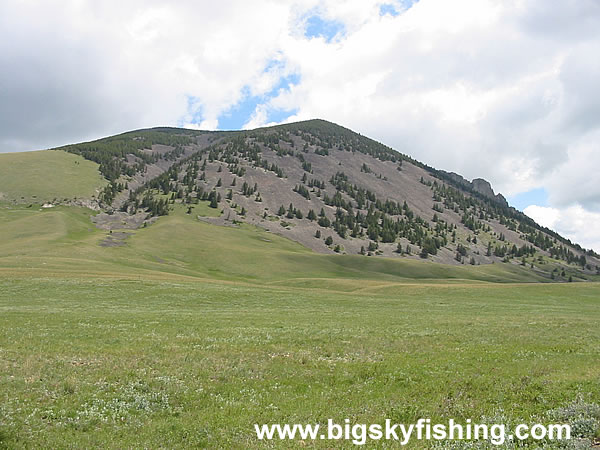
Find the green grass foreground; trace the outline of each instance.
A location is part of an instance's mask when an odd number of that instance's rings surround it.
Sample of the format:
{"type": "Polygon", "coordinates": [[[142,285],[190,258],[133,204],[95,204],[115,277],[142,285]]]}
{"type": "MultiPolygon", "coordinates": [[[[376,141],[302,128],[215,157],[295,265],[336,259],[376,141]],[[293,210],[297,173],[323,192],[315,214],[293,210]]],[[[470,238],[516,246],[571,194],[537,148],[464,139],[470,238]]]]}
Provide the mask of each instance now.
{"type": "MultiPolygon", "coordinates": [[[[34,279],[3,279],[0,283],[0,344],[1,440],[8,447],[172,448],[177,447],[244,448],[260,446],[253,433],[253,423],[325,423],[328,418],[375,424],[387,418],[400,422],[412,422],[423,416],[438,420],[496,417],[514,422],[547,421],[546,412],[569,403],[579,394],[591,399],[600,397],[598,284],[555,285],[407,286],[392,294],[364,294],[239,286],[219,283],[34,279]]],[[[291,442],[272,442],[284,448],[291,442]]]]}
{"type": "Polygon", "coordinates": [[[254,423],[326,423],[328,418],[356,423],[411,422],[425,416],[435,423],[455,419],[515,424],[556,421],[548,412],[565,406],[571,418],[588,420],[584,435],[593,438],[597,400],[600,396],[600,283],[534,283],[530,273],[510,264],[463,267],[436,265],[419,261],[316,254],[288,240],[248,226],[238,228],[213,226],[179,210],[148,227],[133,231],[121,247],[100,247],[108,232],[96,229],[89,221],[90,210],[68,207],[48,208],[3,205],[0,212],[0,448],[236,448],[308,446],[323,448],[351,446],[345,441],[294,442],[284,441],[259,442],[254,435],[254,423]]]}

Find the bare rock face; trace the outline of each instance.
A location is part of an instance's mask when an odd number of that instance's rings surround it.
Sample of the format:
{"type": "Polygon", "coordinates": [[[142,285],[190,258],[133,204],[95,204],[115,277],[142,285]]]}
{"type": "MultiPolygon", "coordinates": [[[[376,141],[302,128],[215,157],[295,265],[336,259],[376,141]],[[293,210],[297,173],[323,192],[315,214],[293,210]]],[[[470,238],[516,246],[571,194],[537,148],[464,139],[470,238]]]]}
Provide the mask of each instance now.
{"type": "Polygon", "coordinates": [[[496,201],[504,206],[509,207],[508,203],[505,198],[502,194],[495,194],[492,188],[490,183],[486,180],[481,178],[476,178],[470,183],[475,191],[489,198],[495,199],[496,201]]]}
{"type": "Polygon", "coordinates": [[[474,190],[485,196],[490,198],[494,198],[495,194],[492,188],[490,183],[484,179],[480,178],[475,178],[471,183],[474,190]]]}
{"type": "Polygon", "coordinates": [[[470,182],[460,175],[454,172],[447,172],[442,170],[439,172],[441,172],[445,174],[456,183],[467,187],[471,186],[471,182],[470,182]]]}
{"type": "Polygon", "coordinates": [[[451,179],[460,186],[464,186],[472,189],[482,195],[496,201],[503,206],[508,207],[508,202],[502,194],[495,194],[490,183],[486,180],[481,178],[475,178],[471,182],[466,179],[460,175],[453,172],[440,171],[451,179]]]}
{"type": "Polygon", "coordinates": [[[506,207],[510,206],[509,205],[506,199],[502,194],[498,193],[495,197],[497,201],[501,204],[506,207]]]}

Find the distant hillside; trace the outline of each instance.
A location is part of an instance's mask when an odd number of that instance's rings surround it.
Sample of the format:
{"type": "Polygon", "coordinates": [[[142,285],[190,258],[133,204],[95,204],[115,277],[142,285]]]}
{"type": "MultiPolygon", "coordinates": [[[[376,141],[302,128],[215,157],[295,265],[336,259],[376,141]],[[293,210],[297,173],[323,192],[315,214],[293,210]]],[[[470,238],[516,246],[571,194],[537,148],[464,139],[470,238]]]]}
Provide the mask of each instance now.
{"type": "Polygon", "coordinates": [[[579,247],[509,206],[502,195],[495,193],[487,181],[480,179],[469,181],[456,174],[434,169],[371,139],[322,119],[238,132],[211,132],[164,128],[134,131],[104,139],[58,148],[97,163],[101,173],[109,182],[94,200],[105,212],[94,219],[98,226],[114,230],[149,225],[157,216],[168,215],[175,204],[183,204],[191,216],[203,204],[213,208],[217,217],[200,219],[217,225],[230,226],[245,222],[296,241],[317,252],[423,259],[449,264],[479,265],[501,263],[526,266],[538,276],[565,281],[564,267],[576,268],[582,277],[597,273],[600,261],[595,253],[579,247]]]}

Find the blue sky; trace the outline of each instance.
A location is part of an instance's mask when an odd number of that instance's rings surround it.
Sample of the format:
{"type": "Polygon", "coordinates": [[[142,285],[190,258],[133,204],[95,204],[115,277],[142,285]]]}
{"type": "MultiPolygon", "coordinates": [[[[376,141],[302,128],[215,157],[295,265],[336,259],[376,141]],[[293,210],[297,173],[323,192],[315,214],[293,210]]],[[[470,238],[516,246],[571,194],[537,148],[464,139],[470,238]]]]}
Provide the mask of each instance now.
{"type": "Polygon", "coordinates": [[[398,15],[399,13],[395,5],[391,4],[382,4],[380,7],[380,15],[384,15],[388,14],[394,16],[394,17],[398,15]]]}
{"type": "Polygon", "coordinates": [[[408,9],[418,2],[418,0],[402,0],[396,3],[386,3],[381,5],[379,9],[380,15],[390,15],[394,17],[399,15],[402,12],[408,9]]]}
{"type": "MultiPolygon", "coordinates": [[[[297,74],[292,74],[280,78],[277,84],[267,93],[263,95],[251,95],[249,86],[245,87],[242,94],[242,100],[217,118],[219,123],[218,128],[221,130],[231,130],[242,129],[256,110],[257,106],[266,104],[282,90],[289,89],[291,85],[300,83],[300,76],[297,74]]],[[[298,109],[290,110],[285,110],[269,107],[268,108],[267,122],[280,122],[296,113],[298,109]]],[[[265,68],[265,72],[269,70],[270,65],[265,68]]]]}
{"type": "MultiPolygon", "coordinates": [[[[233,106],[218,117],[218,129],[225,130],[241,129],[250,119],[259,105],[267,105],[267,117],[266,122],[281,122],[297,113],[298,109],[287,110],[274,108],[268,105],[269,100],[275,97],[280,91],[289,89],[291,85],[299,84],[301,80],[299,74],[290,74],[280,78],[277,84],[267,93],[263,95],[251,95],[249,86],[244,87],[241,101],[233,106]]],[[[328,43],[335,39],[344,35],[345,27],[341,22],[326,19],[317,14],[310,14],[305,20],[304,36],[308,38],[322,38],[328,43]]],[[[270,71],[279,63],[271,60],[265,67],[263,73],[270,71]]],[[[194,120],[200,122],[199,117],[195,115],[194,120]]]]}
{"type": "MultiPolygon", "coordinates": [[[[267,93],[263,95],[251,95],[249,86],[244,87],[241,100],[218,117],[218,129],[223,130],[241,129],[250,119],[259,105],[268,105],[269,100],[275,97],[282,90],[289,89],[290,85],[298,85],[301,80],[300,74],[291,74],[280,78],[279,82],[267,93]]],[[[303,20],[304,26],[304,36],[309,39],[322,38],[327,44],[343,38],[346,34],[346,27],[341,21],[327,19],[318,13],[313,12],[306,15],[303,20]]],[[[414,5],[419,0],[403,0],[399,2],[384,3],[380,7],[380,15],[390,15],[394,17],[414,5]]],[[[299,109],[286,110],[278,109],[267,106],[267,123],[283,121],[297,113],[299,109]]],[[[201,109],[196,108],[193,117],[193,122],[198,123],[202,121],[201,109]]],[[[263,73],[273,69],[275,65],[280,64],[276,61],[270,61],[265,67],[263,73]]],[[[194,101],[189,101],[190,108],[194,107],[194,101]]]]}
{"type": "Polygon", "coordinates": [[[544,206],[548,206],[548,194],[545,188],[538,188],[529,191],[520,193],[513,196],[508,197],[507,200],[511,206],[513,206],[517,209],[523,211],[527,207],[531,205],[544,206]]]}
{"type": "Polygon", "coordinates": [[[337,36],[343,36],[345,32],[345,27],[343,23],[332,20],[327,20],[316,14],[309,16],[306,20],[306,26],[304,35],[308,38],[317,38],[321,37],[325,39],[326,42],[330,42],[337,36]]]}

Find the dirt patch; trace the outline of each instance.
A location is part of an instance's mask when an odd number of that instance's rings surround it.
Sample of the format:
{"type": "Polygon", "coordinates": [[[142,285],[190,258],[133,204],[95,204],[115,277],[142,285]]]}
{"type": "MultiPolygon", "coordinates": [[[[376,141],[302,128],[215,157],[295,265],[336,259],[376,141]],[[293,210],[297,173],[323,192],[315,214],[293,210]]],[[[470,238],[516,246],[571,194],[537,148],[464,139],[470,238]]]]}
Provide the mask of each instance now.
{"type": "Polygon", "coordinates": [[[145,224],[149,225],[156,221],[158,217],[147,218],[147,213],[139,213],[132,215],[130,215],[124,212],[118,212],[111,214],[101,213],[91,217],[91,221],[99,228],[105,230],[130,229],[137,229],[145,224]]]}
{"type": "Polygon", "coordinates": [[[125,245],[125,241],[132,233],[118,232],[113,232],[108,235],[105,239],[101,241],[99,245],[103,247],[119,247],[125,245]]]}

